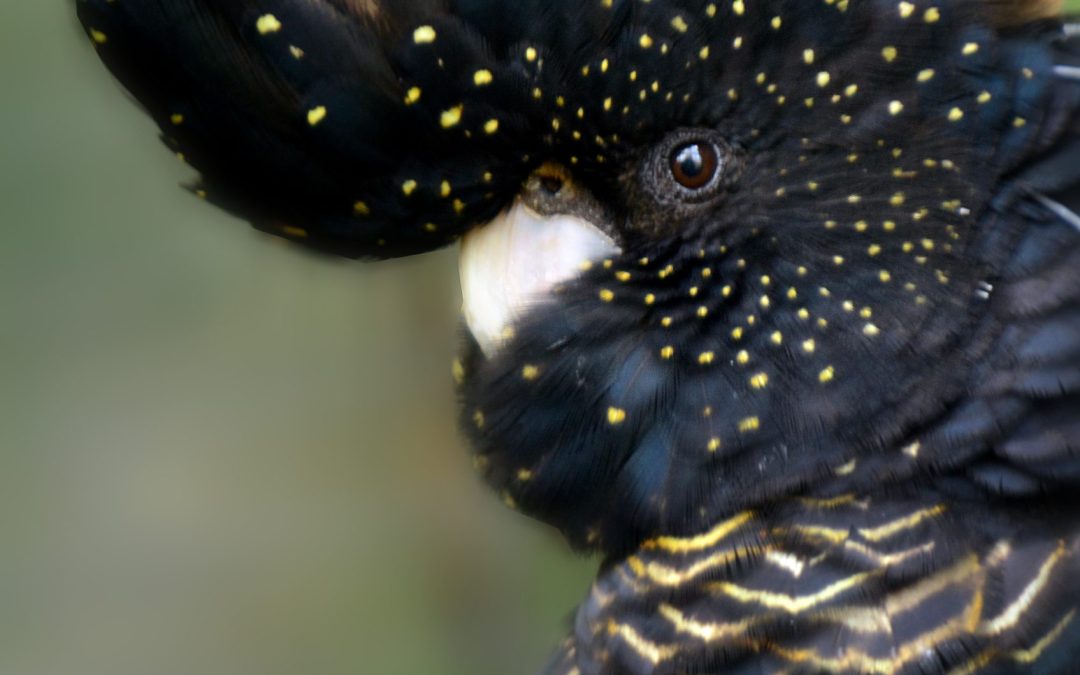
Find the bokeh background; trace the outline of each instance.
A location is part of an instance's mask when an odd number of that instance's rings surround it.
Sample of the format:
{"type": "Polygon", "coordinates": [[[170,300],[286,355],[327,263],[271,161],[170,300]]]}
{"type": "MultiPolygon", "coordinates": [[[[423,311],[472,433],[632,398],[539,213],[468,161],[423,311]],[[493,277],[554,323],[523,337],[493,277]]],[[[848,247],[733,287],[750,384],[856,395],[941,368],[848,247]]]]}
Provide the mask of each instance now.
{"type": "Polygon", "coordinates": [[[474,475],[457,429],[450,365],[458,341],[457,253],[368,266],[314,257],[252,230],[177,188],[193,174],[158,143],[155,129],[110,78],[74,20],[71,0],[0,0],[0,675],[444,675],[513,675],[534,672],[565,633],[567,617],[586,591],[596,562],[574,557],[551,531],[507,509],[474,475]]]}
{"type": "Polygon", "coordinates": [[[547,529],[507,510],[474,478],[457,430],[449,367],[456,346],[458,297],[455,251],[386,264],[362,265],[317,258],[255,232],[177,189],[192,173],[158,144],[155,130],[111,81],[73,19],[71,0],[1,0],[0,5],[0,675],[297,675],[518,675],[532,672],[563,634],[572,606],[584,595],[597,561],[578,559],[547,529]]]}

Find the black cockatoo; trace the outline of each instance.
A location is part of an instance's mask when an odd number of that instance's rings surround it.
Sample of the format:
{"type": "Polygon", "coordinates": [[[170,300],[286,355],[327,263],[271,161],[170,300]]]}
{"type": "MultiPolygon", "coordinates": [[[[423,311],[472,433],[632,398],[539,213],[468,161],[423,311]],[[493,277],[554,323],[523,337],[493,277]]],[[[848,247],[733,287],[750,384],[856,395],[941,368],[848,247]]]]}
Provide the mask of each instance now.
{"type": "Polygon", "coordinates": [[[266,230],[319,250],[356,258],[386,258],[426,252],[460,240],[466,338],[454,372],[477,469],[510,505],[559,529],[575,547],[601,554],[605,562],[566,639],[544,671],[552,675],[725,673],[1076,672],[1080,648],[1080,40],[1052,1],[996,0],[78,0],[78,14],[100,57],[160,125],[165,143],[200,172],[192,191],[266,230]]]}

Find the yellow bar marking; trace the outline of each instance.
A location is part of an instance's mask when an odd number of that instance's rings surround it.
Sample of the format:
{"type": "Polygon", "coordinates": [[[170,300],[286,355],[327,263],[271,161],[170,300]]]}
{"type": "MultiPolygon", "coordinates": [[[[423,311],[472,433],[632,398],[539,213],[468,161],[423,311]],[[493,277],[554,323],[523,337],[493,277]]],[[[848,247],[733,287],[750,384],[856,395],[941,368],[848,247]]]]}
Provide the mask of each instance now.
{"type": "Polygon", "coordinates": [[[743,549],[729,549],[715,553],[692,564],[684,569],[666,565],[653,561],[645,565],[635,556],[627,560],[639,577],[646,577],[653,582],[662,586],[677,587],[698,577],[710,570],[733,561],[747,552],[743,549]]]}
{"type": "Polygon", "coordinates": [[[981,634],[997,635],[1016,626],[1024,613],[1028,610],[1039,595],[1045,588],[1055,568],[1064,556],[1066,551],[1064,542],[1059,542],[1057,549],[1051,554],[1043,564],[1034,578],[1015,601],[1008,606],[1004,611],[992,620],[985,622],[978,627],[981,634]]]}
{"type": "Polygon", "coordinates": [[[831,498],[826,499],[806,497],[799,498],[800,503],[811,508],[824,509],[833,509],[840,506],[851,504],[856,501],[857,497],[853,494],[846,494],[831,498]]]}
{"type": "Polygon", "coordinates": [[[1075,617],[1077,609],[1072,609],[1061,619],[1051,631],[1030,648],[1026,650],[1018,650],[1011,653],[1010,655],[1015,661],[1026,664],[1030,664],[1036,661],[1051,644],[1056,641],[1075,617]]]}
{"type": "Polygon", "coordinates": [[[891,567],[905,562],[914,557],[931,553],[937,544],[933,540],[922,545],[889,554],[884,554],[859,542],[849,540],[844,542],[844,548],[855,552],[866,557],[879,567],[891,567]]]}
{"type": "Polygon", "coordinates": [[[719,582],[708,587],[743,604],[755,603],[771,609],[781,610],[791,614],[798,614],[830,600],[853,588],[857,587],[870,578],[881,573],[877,571],[859,573],[835,582],[812,594],[795,596],[786,594],[748,588],[728,582],[719,582]]]}
{"type": "Polygon", "coordinates": [[[753,512],[749,511],[738,514],[730,519],[719,524],[706,533],[689,538],[667,537],[660,537],[646,541],[641,546],[642,550],[662,549],[674,553],[685,553],[707,549],[715,545],[743,526],[756,516],[753,512]]]}
{"type": "Polygon", "coordinates": [[[658,609],[661,616],[670,622],[677,632],[689,634],[706,642],[711,642],[719,639],[745,636],[747,630],[760,621],[756,617],[732,623],[720,623],[700,622],[686,617],[686,615],[673,606],[665,603],[660,605],[658,609]]]}
{"type": "Polygon", "coordinates": [[[874,528],[858,530],[863,538],[875,543],[888,539],[901,532],[913,529],[924,521],[938,516],[945,512],[945,505],[938,505],[931,508],[918,511],[910,515],[874,528]]]}
{"type": "Polygon", "coordinates": [[[655,665],[674,656],[677,652],[677,648],[672,646],[658,645],[650,641],[641,635],[631,626],[618,623],[610,619],[606,628],[609,635],[619,637],[640,656],[655,665]]]}
{"type": "Polygon", "coordinates": [[[981,570],[978,559],[975,555],[971,555],[958,563],[900,592],[888,597],[884,604],[885,611],[891,616],[897,616],[917,607],[927,599],[950,587],[969,579],[981,570]]]}

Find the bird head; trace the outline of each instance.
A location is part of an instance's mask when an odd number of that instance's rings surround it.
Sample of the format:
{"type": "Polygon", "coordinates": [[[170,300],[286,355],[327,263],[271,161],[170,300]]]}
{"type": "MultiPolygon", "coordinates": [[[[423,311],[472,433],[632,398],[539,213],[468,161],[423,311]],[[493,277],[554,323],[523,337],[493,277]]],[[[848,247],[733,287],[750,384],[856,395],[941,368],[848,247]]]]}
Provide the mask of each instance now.
{"type": "Polygon", "coordinates": [[[477,470],[514,506],[559,528],[575,546],[615,553],[651,535],[695,533],[722,515],[807,490],[840,493],[854,486],[909,481],[954,459],[934,453],[933,439],[912,440],[912,428],[945,407],[977,363],[994,280],[1016,233],[994,213],[1010,196],[997,188],[1047,121],[1016,116],[1017,102],[1056,96],[1040,51],[998,45],[988,3],[971,0],[928,5],[875,0],[798,1],[609,0],[493,2],[317,1],[120,3],[80,0],[80,15],[101,56],[159,123],[166,143],[201,173],[193,191],[267,230],[319,250],[360,258],[388,258],[430,251],[460,240],[465,337],[454,371],[477,470]],[[902,463],[885,450],[906,447],[902,463]]]}

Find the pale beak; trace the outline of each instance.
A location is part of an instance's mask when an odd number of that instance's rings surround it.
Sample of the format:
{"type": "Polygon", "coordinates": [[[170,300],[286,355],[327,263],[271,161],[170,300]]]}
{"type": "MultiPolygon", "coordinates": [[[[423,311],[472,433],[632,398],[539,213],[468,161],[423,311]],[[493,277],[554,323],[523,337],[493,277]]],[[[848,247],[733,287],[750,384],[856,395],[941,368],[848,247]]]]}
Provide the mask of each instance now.
{"type": "Polygon", "coordinates": [[[511,335],[515,321],[531,308],[550,298],[553,287],[581,274],[594,262],[618,253],[619,249],[614,240],[591,223],[575,215],[542,215],[518,198],[512,206],[491,222],[468,233],[461,242],[459,265],[465,322],[486,356],[492,357],[511,335]]]}

